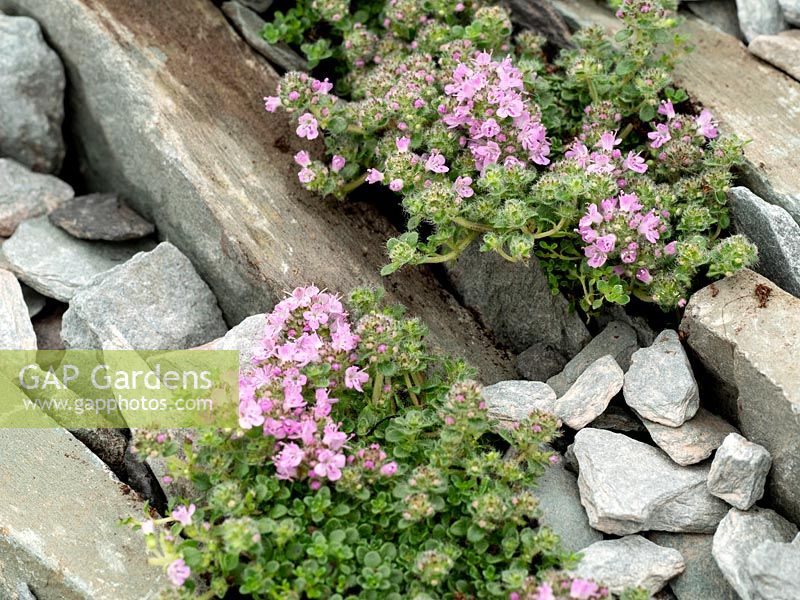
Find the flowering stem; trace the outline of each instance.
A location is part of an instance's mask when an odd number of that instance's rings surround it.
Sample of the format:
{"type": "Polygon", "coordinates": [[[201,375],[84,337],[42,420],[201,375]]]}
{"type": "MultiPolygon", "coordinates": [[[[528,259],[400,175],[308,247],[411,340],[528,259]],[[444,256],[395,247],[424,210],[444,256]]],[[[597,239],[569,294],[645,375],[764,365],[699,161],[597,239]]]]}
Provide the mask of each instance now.
{"type": "Polygon", "coordinates": [[[420,406],[419,400],[412,388],[415,387],[414,386],[408,373],[405,373],[404,376],[405,382],[409,392],[412,401],[415,406],[420,406]]]}
{"type": "Polygon", "coordinates": [[[491,227],[478,223],[467,220],[460,217],[454,217],[453,222],[467,229],[480,232],[488,232],[492,230],[491,227]]]}
{"type": "Polygon", "coordinates": [[[620,139],[623,140],[633,131],[633,125],[632,123],[628,123],[622,131],[619,136],[620,139]]]}
{"type": "Polygon", "coordinates": [[[642,301],[650,303],[654,303],[655,301],[652,295],[648,294],[640,288],[636,287],[632,291],[635,296],[642,301]]]}
{"type": "Polygon", "coordinates": [[[566,223],[566,217],[562,217],[558,224],[549,230],[542,232],[534,234],[533,237],[535,239],[539,239],[548,237],[560,231],[566,223]]]}
{"type": "Polygon", "coordinates": [[[359,176],[341,186],[340,191],[344,194],[348,194],[356,189],[362,185],[366,180],[367,175],[364,173],[359,176]]]}
{"type": "Polygon", "coordinates": [[[382,389],[383,383],[383,374],[377,371],[373,385],[372,396],[372,402],[374,406],[378,406],[380,402],[381,398],[382,389]]]}
{"type": "Polygon", "coordinates": [[[501,256],[502,257],[506,260],[513,263],[515,262],[519,262],[520,259],[518,258],[513,257],[505,252],[502,248],[503,247],[499,247],[495,249],[501,256]]]}
{"type": "Polygon", "coordinates": [[[478,233],[477,231],[473,230],[466,236],[462,242],[456,245],[452,251],[442,255],[437,254],[430,256],[428,256],[421,260],[418,264],[422,264],[441,263],[446,262],[455,258],[477,237],[478,233]]]}
{"type": "Polygon", "coordinates": [[[361,135],[365,135],[366,131],[362,128],[358,126],[351,124],[349,124],[346,129],[347,132],[350,133],[361,135]]]}

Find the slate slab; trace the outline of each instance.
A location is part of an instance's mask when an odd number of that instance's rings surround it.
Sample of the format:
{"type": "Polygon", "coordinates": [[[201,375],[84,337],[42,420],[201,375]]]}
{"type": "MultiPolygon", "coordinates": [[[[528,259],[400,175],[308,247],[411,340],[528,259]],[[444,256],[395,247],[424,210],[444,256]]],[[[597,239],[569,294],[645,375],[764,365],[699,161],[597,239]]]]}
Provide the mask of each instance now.
{"type": "Polygon", "coordinates": [[[74,192],[71,186],[54,176],[32,172],[25,166],[9,158],[0,158],[0,237],[10,237],[22,221],[40,216],[54,209],[61,203],[74,197],[74,192]]]}
{"type": "Polygon", "coordinates": [[[133,210],[116,194],[89,194],[64,202],[49,214],[50,221],[74,237],[89,240],[122,241],[143,238],[155,232],[155,226],[133,210]]]}

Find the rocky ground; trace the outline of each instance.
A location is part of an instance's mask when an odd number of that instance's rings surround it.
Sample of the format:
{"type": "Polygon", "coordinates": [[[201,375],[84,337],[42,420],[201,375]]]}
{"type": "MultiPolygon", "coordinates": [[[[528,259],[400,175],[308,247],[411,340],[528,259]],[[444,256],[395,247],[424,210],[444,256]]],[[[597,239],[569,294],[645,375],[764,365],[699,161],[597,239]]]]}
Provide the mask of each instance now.
{"type": "MultiPolygon", "coordinates": [[[[487,403],[498,420],[514,420],[538,408],[558,415],[566,429],[556,448],[564,458],[543,477],[538,488],[544,522],[558,532],[569,549],[583,553],[577,574],[604,581],[615,592],[634,585],[680,600],[719,598],[796,598],[800,583],[800,368],[800,112],[800,84],[751,58],[736,37],[746,36],[750,51],[797,78],[800,68],[767,54],[777,45],[800,57],[785,23],[800,24],[792,0],[753,5],[740,1],[737,19],[728,0],[698,0],[687,7],[720,29],[690,19],[701,45],[681,74],[690,93],[715,109],[728,129],[752,140],[741,186],[730,191],[734,225],[761,248],[758,267],[709,286],[693,295],[679,324],[612,311],[588,329],[560,295],[553,296],[538,264],[522,270],[495,257],[469,253],[442,273],[407,270],[387,280],[390,295],[430,324],[438,344],[481,368],[487,403]],[[735,98],[737,84],[766,95],[757,107],[735,98]]],[[[262,330],[263,313],[284,290],[309,281],[338,290],[376,282],[391,220],[366,203],[331,212],[299,187],[291,171],[292,148],[282,117],[263,115],[259,100],[278,81],[272,68],[304,68],[304,62],[286,47],[267,46],[258,35],[269,0],[198,4],[183,0],[129,12],[126,3],[0,1],[0,192],[0,349],[212,348],[241,350],[243,363],[262,330]]],[[[141,540],[117,521],[141,513],[144,497],[159,505],[174,491],[159,480],[163,465],[139,462],[129,451],[130,430],[52,430],[0,430],[0,599],[150,598],[161,584],[157,570],[148,568],[141,540]]],[[[594,5],[555,2],[569,22],[605,19],[594,5]]],[[[549,32],[556,43],[569,33],[563,23],[549,32]]],[[[544,17],[534,11],[519,18],[531,22],[544,17]]]]}

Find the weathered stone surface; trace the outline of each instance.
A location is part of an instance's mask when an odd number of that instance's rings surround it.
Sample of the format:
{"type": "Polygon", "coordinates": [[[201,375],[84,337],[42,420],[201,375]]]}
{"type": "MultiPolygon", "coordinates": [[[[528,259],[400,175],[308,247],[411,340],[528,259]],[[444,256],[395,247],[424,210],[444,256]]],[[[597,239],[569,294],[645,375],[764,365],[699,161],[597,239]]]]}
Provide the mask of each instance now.
{"type": "Polygon", "coordinates": [[[771,35],[787,29],[787,25],[780,7],[778,0],[736,0],[740,26],[747,42],[760,35],[771,35]]]}
{"type": "Polygon", "coordinates": [[[66,305],[58,305],[51,310],[47,310],[47,314],[38,315],[33,321],[33,325],[39,350],[63,350],[65,347],[61,334],[63,314],[67,307],[66,305]]]}
{"type": "Polygon", "coordinates": [[[685,5],[692,13],[726,33],[739,39],[744,39],[739,23],[736,4],[736,0],[704,0],[695,2],[688,2],[685,5]]]}
{"type": "Polygon", "coordinates": [[[272,4],[274,0],[238,0],[239,3],[257,12],[263,12],[267,10],[272,4]]]}
{"type": "Polygon", "coordinates": [[[573,429],[581,429],[593,421],[604,412],[612,398],[622,389],[624,375],[623,371],[612,356],[606,355],[593,362],[577,379],[565,394],[556,400],[554,407],[555,413],[563,422],[573,429]]]}
{"type": "Polygon", "coordinates": [[[266,23],[257,13],[236,1],[229,1],[222,4],[221,9],[228,17],[249,45],[271,62],[288,71],[297,70],[309,70],[306,60],[293,51],[286,43],[270,44],[260,35],[266,23]]]}
{"type": "Polygon", "coordinates": [[[768,451],[760,445],[751,443],[737,433],[730,433],[715,454],[709,474],[707,485],[711,494],[742,510],[747,510],[763,496],[765,483],[771,464],[771,458],[768,451]]]}
{"type": "Polygon", "coordinates": [[[709,468],[697,465],[686,467],[677,466],[658,449],[620,434],[586,427],[575,436],[574,453],[579,464],[579,485],[582,503],[586,510],[592,527],[611,534],[624,535],[649,530],[707,533],[713,531],[728,509],[725,503],[709,494],[705,486],[709,468]]]}
{"type": "Polygon", "coordinates": [[[798,532],[797,527],[773,511],[756,507],[746,512],[733,507],[719,525],[713,539],[713,556],[726,579],[743,600],[754,600],[746,567],[751,553],[764,542],[789,542],[798,532]]]}
{"type": "Polygon", "coordinates": [[[706,459],[721,445],[728,434],[736,432],[735,428],[723,419],[705,410],[700,408],[694,417],[678,427],[670,427],[646,420],[642,422],[655,443],[675,462],[680,465],[686,465],[695,464],[706,459]]]}
{"type": "Polygon", "coordinates": [[[160,234],[184,252],[214,291],[229,322],[236,323],[250,315],[270,310],[285,291],[312,281],[322,288],[345,292],[359,285],[387,285],[387,301],[404,303],[411,313],[429,323],[434,341],[446,352],[464,356],[479,369],[485,383],[514,377],[512,360],[495,346],[468,311],[442,289],[429,269],[405,269],[388,279],[380,277],[379,268],[386,263],[385,242],[398,232],[371,203],[348,203],[333,211],[325,207],[318,196],[301,188],[291,156],[302,147],[285,113],[265,114],[261,98],[276,91],[278,75],[232,29],[214,3],[177,0],[166,2],[99,0],[0,0],[0,9],[36,17],[65,64],[71,87],[67,100],[73,148],[89,189],[119,191],[137,212],[158,225],[160,234]]]}
{"type": "Polygon", "coordinates": [[[629,325],[619,321],[611,321],[591,342],[569,361],[561,372],[546,381],[560,397],[564,394],[587,368],[602,356],[611,355],[624,373],[629,367],[632,354],[639,348],[636,333],[629,325]]]}
{"type": "Polygon", "coordinates": [[[546,38],[548,42],[560,48],[569,47],[571,34],[563,16],[556,11],[549,0],[540,1],[524,0],[505,0],[512,12],[512,20],[521,27],[530,29],[546,38]]]}
{"type": "Polygon", "coordinates": [[[754,600],[793,600],[797,598],[800,587],[800,546],[795,543],[764,542],[751,552],[747,560],[746,569],[750,589],[754,600]]]}
{"type": "Polygon", "coordinates": [[[539,522],[553,530],[559,537],[563,548],[571,552],[577,552],[598,541],[603,539],[602,533],[590,527],[586,513],[581,504],[576,475],[567,471],[563,464],[560,462],[547,468],[542,476],[537,479],[537,486],[534,492],[539,501],[539,507],[542,512],[539,522]]]}
{"type": "Polygon", "coordinates": [[[226,327],[213,293],[197,274],[189,260],[170,243],[164,242],[152,251],[138,254],[126,263],[98,276],[75,294],[63,319],[62,336],[68,348],[101,349],[105,341],[121,338],[133,348],[142,350],[181,349],[197,346],[225,333],[226,327]]]}
{"type": "Polygon", "coordinates": [[[778,0],[785,18],[788,22],[796,26],[800,26],[800,0],[778,0]]]}
{"type": "Polygon", "coordinates": [[[770,281],[747,269],[735,275],[711,285],[694,294],[687,306],[681,326],[689,346],[703,366],[713,383],[706,391],[705,400],[733,411],[742,436],[765,447],[772,456],[773,466],[767,481],[767,494],[782,513],[800,523],[800,456],[797,451],[797,441],[800,437],[800,342],[800,300],[772,285],[770,281]],[[733,402],[729,402],[732,385],[734,389],[733,402]]]}
{"type": "Polygon", "coordinates": [[[676,427],[681,425],[688,419],[692,418],[699,408],[699,394],[697,385],[685,352],[676,332],[671,330],[665,330],[657,337],[652,346],[638,350],[633,354],[630,368],[625,375],[624,394],[626,403],[643,418],[666,425],[676,427]]]}
{"type": "MultiPolygon", "coordinates": [[[[722,131],[750,140],[744,150],[746,162],[742,169],[746,185],[765,200],[783,207],[800,223],[800,95],[800,83],[765,65],[748,51],[739,40],[720,31],[699,19],[688,17],[678,30],[693,41],[694,51],[676,66],[675,81],[686,90],[694,101],[709,108],[720,121],[722,131]]],[[[618,30],[622,23],[597,3],[578,0],[553,0],[556,8],[581,24],[593,23],[612,31],[618,30]]]]}
{"type": "Polygon", "coordinates": [[[141,535],[119,524],[119,519],[131,516],[142,518],[143,505],[128,488],[119,482],[103,463],[69,433],[53,425],[53,429],[0,429],[0,482],[0,557],[0,597],[14,597],[18,582],[25,582],[38,600],[142,600],[155,598],[159,589],[164,583],[158,568],[148,565],[146,552],[141,535]]]}
{"type": "Polygon", "coordinates": [[[3,108],[3,117],[0,121],[0,155],[14,159],[39,172],[58,172],[65,154],[65,148],[61,128],[64,117],[64,103],[65,76],[63,66],[57,55],[44,41],[38,22],[28,18],[0,14],[0,104],[3,108]]]}
{"type": "Polygon", "coordinates": [[[20,286],[15,276],[7,270],[0,269],[0,326],[0,350],[37,350],[36,338],[20,286]]]}
{"type": "Polygon", "coordinates": [[[45,296],[66,302],[71,300],[77,290],[86,285],[96,276],[126,261],[138,252],[151,249],[154,243],[147,241],[120,243],[91,242],[76,239],[50,223],[47,217],[40,217],[23,222],[14,234],[2,247],[2,252],[9,267],[19,279],[45,296]]]}
{"type": "Polygon", "coordinates": [[[671,548],[664,548],[639,535],[630,535],[619,539],[597,542],[582,550],[583,556],[578,565],[573,571],[574,575],[599,582],[613,593],[618,594],[629,588],[642,587],[652,595],[662,589],[669,580],[683,572],[685,568],[684,560],[681,553],[671,548]]]}
{"type": "Polygon", "coordinates": [[[800,80],[800,30],[787,30],[774,35],[760,35],[754,38],[748,46],[750,52],[785,72],[796,80],[800,80]]]}
{"type": "Polygon", "coordinates": [[[682,574],[670,581],[670,587],[678,600],[739,600],[738,596],[728,583],[716,563],[712,555],[713,535],[707,534],[682,534],[659,532],[655,532],[648,535],[649,540],[660,546],[672,548],[680,552],[687,567],[682,574]]]}
{"type": "Polygon", "coordinates": [[[596,419],[591,424],[592,428],[610,430],[625,433],[638,433],[645,432],[646,430],[640,419],[626,406],[619,406],[612,404],[596,419]]]}
{"type": "Polygon", "coordinates": [[[74,197],[74,191],[69,185],[53,176],[33,172],[23,165],[9,158],[0,158],[0,236],[10,237],[22,221],[43,215],[57,207],[61,203],[74,197]]]}
{"type": "MultiPolygon", "coordinates": [[[[785,210],[778,206],[766,202],[744,187],[738,186],[732,188],[728,195],[734,224],[738,232],[744,234],[757,245],[759,253],[758,264],[755,269],[793,295],[800,297],[800,227],[785,210]]],[[[800,66],[800,36],[798,36],[797,61],[800,66]]]]}
{"type": "Polygon", "coordinates": [[[21,284],[22,294],[28,309],[28,314],[30,318],[32,318],[39,314],[44,308],[46,304],[46,298],[40,294],[35,290],[24,284],[21,284]]]}
{"type": "Polygon", "coordinates": [[[568,359],[581,350],[590,339],[588,331],[577,313],[570,313],[567,302],[561,294],[553,295],[543,271],[536,260],[532,259],[530,265],[509,262],[494,252],[480,253],[477,244],[472,244],[454,263],[446,264],[447,273],[453,286],[461,297],[465,305],[474,309],[500,342],[507,345],[515,352],[522,352],[535,345],[543,350],[556,350],[568,359]]]}
{"type": "Polygon", "coordinates": [[[527,418],[532,411],[537,410],[553,414],[556,396],[552,389],[546,383],[520,380],[510,380],[500,382],[483,388],[483,396],[490,415],[502,421],[521,421],[527,418]]]}
{"type": "Polygon", "coordinates": [[[517,373],[524,378],[533,381],[538,381],[547,380],[552,374],[560,371],[566,366],[568,359],[560,352],[550,347],[546,344],[534,344],[526,350],[518,355],[516,359],[516,363],[517,373]]]}
{"type": "Polygon", "coordinates": [[[213,350],[237,350],[240,354],[240,369],[245,370],[252,366],[252,359],[257,345],[265,336],[266,316],[261,314],[249,317],[233,328],[222,337],[198,347],[198,349],[213,350]]]}
{"type": "Polygon", "coordinates": [[[78,197],[63,203],[49,214],[50,221],[76,238],[90,240],[122,241],[143,238],[155,232],[155,226],[143,218],[120,199],[117,194],[91,194],[78,197]]]}

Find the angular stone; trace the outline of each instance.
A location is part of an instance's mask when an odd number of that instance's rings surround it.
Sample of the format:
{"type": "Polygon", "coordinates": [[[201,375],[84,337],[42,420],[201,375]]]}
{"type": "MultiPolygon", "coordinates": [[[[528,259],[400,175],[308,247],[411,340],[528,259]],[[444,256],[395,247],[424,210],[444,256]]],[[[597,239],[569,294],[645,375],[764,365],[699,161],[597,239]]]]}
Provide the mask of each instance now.
{"type": "Polygon", "coordinates": [[[746,565],[746,570],[750,589],[754,600],[796,600],[800,587],[800,546],[795,543],[764,542],[760,545],[749,555],[746,565]]]}
{"type": "Polygon", "coordinates": [[[512,11],[512,20],[523,28],[530,29],[546,38],[548,42],[560,48],[570,47],[571,34],[563,16],[555,10],[550,2],[532,2],[528,0],[508,0],[508,4],[512,11]]]}
{"type": "Polygon", "coordinates": [[[797,527],[773,511],[756,507],[746,512],[733,507],[720,523],[713,539],[713,556],[726,579],[743,600],[752,600],[756,597],[752,593],[746,567],[751,553],[764,542],[789,542],[798,532],[797,527]]]}
{"type": "Polygon", "coordinates": [[[490,415],[502,421],[510,421],[519,422],[527,418],[532,411],[537,410],[553,414],[556,396],[552,389],[546,383],[520,380],[511,380],[499,382],[483,388],[483,397],[486,403],[490,415]]]}
{"type": "Polygon", "coordinates": [[[473,309],[501,343],[507,345],[515,352],[522,352],[533,346],[539,347],[542,351],[555,350],[568,359],[578,353],[590,340],[589,333],[577,312],[570,312],[567,302],[562,294],[553,295],[542,268],[534,258],[529,265],[509,262],[493,252],[480,252],[477,244],[473,244],[453,263],[446,263],[445,267],[450,281],[465,305],[473,309]]]}
{"type": "Polygon", "coordinates": [[[713,535],[709,534],[682,534],[659,532],[653,532],[647,536],[651,541],[660,546],[672,548],[680,552],[684,560],[686,568],[682,574],[670,581],[670,587],[678,600],[739,600],[738,595],[728,583],[716,563],[712,555],[713,535]]]}
{"type": "Polygon", "coordinates": [[[746,40],[751,41],[759,35],[771,35],[787,29],[787,24],[783,16],[778,0],[737,0],[737,11],[741,28],[746,40]]]}
{"type": "Polygon", "coordinates": [[[121,241],[143,238],[155,232],[155,226],[134,211],[115,194],[91,194],[85,196],[77,197],[61,204],[49,216],[51,222],[76,238],[90,240],[121,241]]]}
{"type": "Polygon", "coordinates": [[[619,321],[612,321],[585,347],[575,356],[569,362],[559,374],[549,378],[547,382],[559,396],[563,395],[585,370],[602,356],[611,355],[623,371],[627,371],[630,365],[631,356],[639,348],[636,333],[631,326],[619,321]]]}
{"type": "Polygon", "coordinates": [[[796,26],[800,26],[800,0],[778,0],[785,18],[790,23],[796,26]]]}
{"type": "Polygon", "coordinates": [[[32,318],[39,314],[44,308],[46,304],[46,298],[30,287],[24,284],[21,284],[22,294],[28,309],[28,314],[30,318],[32,318]]]}
{"type": "Polygon", "coordinates": [[[240,352],[240,370],[246,370],[252,367],[252,359],[259,341],[263,339],[265,334],[266,318],[265,314],[258,314],[247,318],[229,331],[222,337],[207,343],[196,348],[206,350],[235,350],[240,352]]]}
{"type": "Polygon", "coordinates": [[[261,36],[261,32],[267,23],[255,12],[236,1],[229,1],[222,4],[221,9],[228,17],[247,43],[255,50],[273,63],[287,71],[308,70],[308,64],[306,60],[292,50],[289,46],[282,42],[275,44],[270,44],[261,36]]]}
{"type": "Polygon", "coordinates": [[[699,394],[697,385],[685,352],[676,332],[671,330],[665,330],[657,337],[652,346],[638,350],[632,356],[631,366],[625,375],[624,394],[626,403],[643,418],[666,425],[676,427],[681,425],[688,419],[692,418],[699,408],[699,394]]]}
{"type": "Polygon", "coordinates": [[[679,467],[658,449],[620,434],[586,427],[575,436],[574,452],[579,464],[579,485],[582,503],[586,510],[592,527],[611,534],[623,535],[650,530],[705,533],[713,531],[728,509],[725,503],[709,494],[705,487],[709,466],[679,467]]]}
{"type": "Polygon", "coordinates": [[[37,350],[36,338],[19,283],[12,273],[0,268],[0,316],[0,350],[37,350]]]}
{"type": "Polygon", "coordinates": [[[74,194],[73,188],[54,176],[35,173],[16,161],[0,157],[0,236],[10,237],[22,221],[40,216],[54,209],[61,203],[72,198],[74,194]]]}
{"type": "Polygon", "coordinates": [[[592,427],[598,429],[604,429],[622,433],[642,433],[646,431],[641,419],[634,415],[632,411],[625,406],[619,406],[612,404],[596,419],[591,424],[592,427]]]}
{"type": "Polygon", "coordinates": [[[622,389],[624,377],[623,371],[612,356],[607,355],[598,359],[586,369],[564,395],[557,399],[554,406],[555,414],[567,425],[573,429],[578,430],[589,424],[605,411],[611,400],[622,389]]]}
{"type": "Polygon", "coordinates": [[[800,81],[800,31],[796,30],[782,31],[776,35],[760,35],[754,38],[748,46],[748,50],[755,55],[785,72],[795,79],[800,81]]]}
{"type": "Polygon", "coordinates": [[[721,445],[728,434],[736,432],[735,428],[723,419],[705,410],[701,407],[694,417],[678,427],[670,427],[646,420],[642,422],[656,444],[678,465],[689,465],[698,463],[706,459],[721,445]]]}
{"type": "Polygon", "coordinates": [[[773,466],[767,481],[767,494],[779,510],[793,520],[800,523],[800,454],[796,451],[800,435],[800,338],[800,300],[774,286],[770,281],[748,270],[744,270],[734,276],[715,283],[695,293],[687,306],[681,326],[689,347],[703,367],[710,382],[704,397],[710,408],[715,404],[724,415],[731,411],[744,438],[767,448],[772,457],[773,466]]]}
{"type": "Polygon", "coordinates": [[[58,56],[45,42],[39,25],[34,19],[0,14],[0,104],[3,108],[3,117],[0,121],[0,155],[14,159],[36,171],[52,173],[58,172],[65,154],[65,148],[61,127],[64,116],[64,102],[65,76],[63,66],[58,56]]]}
{"type": "Polygon", "coordinates": [[[629,535],[619,539],[597,542],[582,550],[582,557],[576,568],[572,571],[573,575],[598,582],[615,594],[619,594],[629,588],[643,588],[652,595],[662,589],[668,581],[684,571],[685,564],[680,552],[673,549],[659,546],[639,535],[629,535]]]}
{"type": "Polygon", "coordinates": [[[272,68],[239,37],[215,3],[184,0],[147,3],[146,11],[136,4],[114,0],[0,0],[0,10],[34,17],[64,61],[70,82],[68,104],[71,147],[88,189],[117,191],[144,217],[158,225],[159,233],[186,254],[217,296],[228,321],[234,324],[253,314],[270,310],[286,291],[308,283],[345,293],[357,286],[387,286],[387,302],[405,304],[409,312],[429,324],[434,342],[445,352],[466,357],[489,383],[514,377],[513,363],[507,352],[498,349],[471,314],[443,289],[430,269],[407,268],[387,279],[378,274],[386,262],[385,241],[399,233],[375,203],[349,203],[334,211],[324,207],[318,195],[304,190],[292,166],[292,157],[302,146],[285,112],[265,113],[260,98],[275,93],[279,78],[272,68]]]}
{"type": "Polygon", "coordinates": [[[89,283],[94,277],[126,261],[138,252],[151,249],[154,243],[147,241],[120,243],[91,242],[76,239],[51,224],[45,216],[23,222],[15,233],[2,247],[2,252],[9,267],[22,281],[45,296],[66,302],[70,301],[78,290],[89,283]]]}
{"type": "Polygon", "coordinates": [[[53,429],[0,429],[0,482],[0,557],[0,598],[14,598],[18,581],[25,582],[38,600],[111,600],[153,598],[165,583],[159,569],[148,564],[146,550],[140,534],[120,525],[119,520],[127,517],[142,518],[143,504],[129,488],[118,480],[101,461],[68,432],[54,425],[53,429]]]}
{"type": "Polygon", "coordinates": [[[771,458],[768,451],[760,445],[751,443],[737,433],[730,433],[717,451],[712,463],[707,484],[711,494],[742,510],[747,510],[763,496],[765,483],[771,464],[771,458]]]}
{"type": "MultiPolygon", "coordinates": [[[[732,187],[728,195],[733,221],[737,231],[745,235],[758,246],[759,254],[758,264],[754,269],[773,281],[786,291],[800,298],[800,226],[792,218],[790,214],[780,207],[766,202],[744,187],[732,187]]],[[[800,34],[798,38],[797,59],[800,66],[800,34]]]]}
{"type": "Polygon", "coordinates": [[[723,32],[738,39],[744,39],[739,23],[736,4],[736,0],[703,0],[695,2],[688,2],[685,6],[694,14],[717,28],[723,32]]]}
{"type": "Polygon", "coordinates": [[[33,327],[36,334],[37,343],[40,350],[64,350],[65,346],[61,334],[63,314],[67,307],[66,305],[59,305],[46,313],[33,319],[33,327]]]}
{"type": "Polygon", "coordinates": [[[566,366],[568,359],[560,352],[550,347],[546,344],[534,344],[526,350],[518,355],[516,359],[516,365],[517,373],[526,380],[537,381],[547,380],[552,374],[560,371],[566,366]]]}
{"type": "Polygon", "coordinates": [[[213,293],[197,274],[189,260],[169,242],[163,242],[152,251],[138,254],[127,262],[93,279],[90,284],[77,292],[64,315],[62,333],[67,348],[101,349],[104,343],[119,337],[136,350],[183,349],[197,346],[225,333],[227,329],[213,293]]]}
{"type": "Polygon", "coordinates": [[[563,463],[559,462],[546,468],[544,472],[537,480],[537,485],[534,492],[539,501],[539,508],[542,513],[539,522],[554,531],[559,537],[563,548],[570,552],[577,552],[598,541],[603,539],[602,533],[590,527],[586,513],[581,504],[576,475],[567,471],[563,463]]]}

